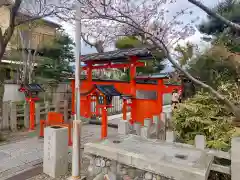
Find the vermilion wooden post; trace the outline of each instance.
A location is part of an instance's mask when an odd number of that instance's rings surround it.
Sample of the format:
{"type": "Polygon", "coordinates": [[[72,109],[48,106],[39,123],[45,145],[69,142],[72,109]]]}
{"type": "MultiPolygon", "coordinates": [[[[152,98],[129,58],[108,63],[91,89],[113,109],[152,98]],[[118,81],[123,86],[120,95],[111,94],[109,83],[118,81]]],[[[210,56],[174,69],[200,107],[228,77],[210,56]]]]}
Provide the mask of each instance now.
{"type": "Polygon", "coordinates": [[[72,125],[70,122],[68,125],[68,145],[71,146],[72,146],[72,125]]]}
{"type": "Polygon", "coordinates": [[[107,137],[107,107],[103,107],[102,110],[102,124],[101,135],[102,140],[103,139],[107,137]]]}
{"type": "Polygon", "coordinates": [[[35,122],[35,103],[32,98],[29,98],[30,110],[30,127],[29,125],[30,129],[30,130],[34,130],[35,122]]]}
{"type": "Polygon", "coordinates": [[[125,99],[123,99],[123,110],[122,108],[123,114],[123,120],[127,120],[127,100],[125,99]]]}
{"type": "Polygon", "coordinates": [[[92,82],[92,64],[87,64],[87,80],[90,85],[92,82]]]}
{"type": "MultiPolygon", "coordinates": [[[[92,83],[92,63],[88,63],[87,66],[87,81],[89,85],[87,86],[91,87],[92,83]]],[[[91,96],[89,96],[87,100],[87,104],[86,105],[88,108],[87,107],[88,111],[88,115],[86,115],[90,118],[92,116],[91,111],[91,103],[92,105],[91,100],[91,96]]]]}
{"type": "Polygon", "coordinates": [[[74,115],[75,115],[75,80],[72,80],[71,83],[72,94],[71,99],[72,103],[71,101],[71,114],[74,115]]]}
{"type": "Polygon", "coordinates": [[[138,58],[137,56],[131,56],[133,57],[129,57],[131,58],[130,73],[130,82],[131,94],[133,98],[131,101],[132,101],[131,116],[131,118],[130,123],[133,124],[136,120],[136,99],[135,101],[136,93],[136,79],[135,81],[136,73],[136,65],[138,58]]]}
{"type": "Polygon", "coordinates": [[[92,116],[91,109],[91,96],[87,96],[87,105],[86,103],[87,107],[87,112],[85,113],[87,113],[86,117],[89,118],[92,116]]]}
{"type": "Polygon", "coordinates": [[[165,86],[164,84],[164,80],[163,79],[159,79],[157,80],[158,84],[158,90],[157,95],[158,93],[157,100],[158,107],[157,111],[158,110],[157,114],[158,114],[162,113],[163,107],[163,98],[165,86]]]}
{"type": "Polygon", "coordinates": [[[95,100],[96,104],[96,116],[99,116],[100,114],[99,109],[98,102],[97,98],[98,100],[98,96],[97,95],[95,100]]]}
{"type": "Polygon", "coordinates": [[[40,130],[39,137],[44,137],[44,131],[45,121],[44,120],[40,120],[40,130]]]}
{"type": "Polygon", "coordinates": [[[104,105],[102,109],[102,125],[101,138],[103,139],[107,137],[107,101],[105,96],[104,99],[104,105]]]}

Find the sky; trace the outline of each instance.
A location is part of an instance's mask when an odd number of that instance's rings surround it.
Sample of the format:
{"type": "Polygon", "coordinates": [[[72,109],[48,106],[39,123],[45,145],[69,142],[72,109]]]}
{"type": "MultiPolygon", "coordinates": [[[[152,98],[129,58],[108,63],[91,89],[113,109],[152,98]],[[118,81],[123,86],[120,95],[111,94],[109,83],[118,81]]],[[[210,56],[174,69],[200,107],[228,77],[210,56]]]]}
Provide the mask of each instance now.
{"type": "MultiPolygon", "coordinates": [[[[174,14],[174,12],[176,12],[180,10],[179,7],[184,8],[190,7],[193,12],[193,14],[192,16],[198,17],[200,18],[197,23],[200,23],[207,18],[207,14],[199,8],[190,3],[186,0],[176,0],[177,2],[167,7],[169,10],[169,12],[174,14]]],[[[196,32],[193,36],[189,37],[185,40],[178,43],[182,44],[186,43],[188,41],[194,44],[197,44],[200,49],[202,49],[205,47],[209,45],[201,41],[202,34],[198,31],[196,31],[196,32]]],[[[70,24],[66,22],[63,22],[61,23],[66,32],[74,39],[75,39],[75,32],[74,27],[70,24]]],[[[97,51],[95,49],[88,46],[84,43],[82,43],[82,54],[96,53],[95,52],[97,51]]],[[[199,0],[203,3],[208,7],[213,7],[221,1],[219,0],[199,0]]],[[[181,20],[185,21],[189,21],[194,17],[192,17],[189,15],[181,17],[184,18],[181,20]]],[[[168,63],[165,71],[170,71],[171,67],[170,63],[169,65],[168,63]]]]}

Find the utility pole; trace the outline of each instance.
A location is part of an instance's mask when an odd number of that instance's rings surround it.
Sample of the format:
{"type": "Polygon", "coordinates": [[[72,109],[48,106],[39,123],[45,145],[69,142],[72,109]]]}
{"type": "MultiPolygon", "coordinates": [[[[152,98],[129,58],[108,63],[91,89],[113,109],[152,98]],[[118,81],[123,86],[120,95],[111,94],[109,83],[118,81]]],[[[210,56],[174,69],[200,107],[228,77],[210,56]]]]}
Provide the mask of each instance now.
{"type": "Polygon", "coordinates": [[[80,179],[81,160],[80,149],[81,130],[80,103],[80,69],[81,43],[81,10],[80,3],[77,2],[76,7],[76,11],[75,30],[75,45],[76,43],[75,52],[75,103],[76,107],[75,112],[76,112],[74,121],[73,122],[73,137],[72,156],[72,175],[71,179],[80,179]]]}

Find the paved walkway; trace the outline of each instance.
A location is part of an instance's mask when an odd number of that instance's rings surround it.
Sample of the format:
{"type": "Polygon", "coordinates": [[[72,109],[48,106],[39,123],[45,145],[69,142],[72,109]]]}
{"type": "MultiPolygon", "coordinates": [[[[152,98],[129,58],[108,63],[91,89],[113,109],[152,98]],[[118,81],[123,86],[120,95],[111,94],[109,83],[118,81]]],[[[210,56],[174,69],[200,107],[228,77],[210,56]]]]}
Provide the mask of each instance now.
{"type": "MultiPolygon", "coordinates": [[[[4,180],[12,176],[27,170],[35,167],[39,165],[41,165],[43,157],[43,139],[39,139],[36,137],[32,138],[30,138],[17,142],[0,146],[0,180],[4,180]]],[[[92,142],[100,139],[101,135],[101,127],[98,125],[84,125],[82,129],[81,145],[83,145],[88,142],[92,142]]],[[[108,128],[108,135],[110,136],[115,135],[117,134],[117,130],[112,128],[108,128]]]]}
{"type": "Polygon", "coordinates": [[[29,168],[33,167],[42,163],[43,147],[43,140],[41,140],[37,138],[30,138],[25,140],[13,143],[0,146],[0,179],[6,179],[3,177],[7,177],[17,172],[20,172],[29,168]]]}

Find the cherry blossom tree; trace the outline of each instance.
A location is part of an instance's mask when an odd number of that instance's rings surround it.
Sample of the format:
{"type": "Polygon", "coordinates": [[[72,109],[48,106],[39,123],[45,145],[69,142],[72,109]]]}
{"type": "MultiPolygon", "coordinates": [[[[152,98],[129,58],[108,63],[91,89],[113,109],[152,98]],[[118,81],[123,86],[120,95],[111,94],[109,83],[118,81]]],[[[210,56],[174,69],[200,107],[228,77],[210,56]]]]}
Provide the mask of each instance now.
{"type": "Polygon", "coordinates": [[[161,40],[170,47],[174,44],[180,39],[184,39],[190,35],[194,34],[195,30],[191,25],[194,21],[185,24],[178,18],[187,14],[192,14],[192,12],[187,8],[178,12],[173,16],[171,20],[167,20],[167,16],[171,13],[163,6],[165,5],[173,3],[172,0],[143,0],[137,3],[133,0],[122,0],[118,1],[100,0],[92,1],[94,0],[78,0],[82,5],[82,10],[84,14],[82,18],[83,28],[83,34],[90,38],[104,42],[104,46],[110,46],[113,42],[120,37],[131,35],[138,35],[142,40],[146,39],[148,31],[154,31],[161,40]],[[127,19],[123,16],[129,16],[127,19]]]}
{"type": "Polygon", "coordinates": [[[86,27],[92,27],[91,33],[95,33],[100,37],[103,33],[107,33],[113,35],[113,39],[120,36],[126,29],[130,29],[131,34],[134,31],[141,40],[146,41],[151,44],[151,48],[163,52],[165,56],[173,65],[177,70],[181,72],[192,81],[206,89],[223,102],[240,122],[240,109],[233,103],[224,96],[210,86],[195,78],[180,66],[173,57],[171,53],[173,45],[179,40],[183,40],[194,34],[195,31],[191,23],[195,22],[196,18],[191,20],[193,21],[185,23],[178,18],[194,13],[190,10],[186,9],[180,10],[173,15],[169,11],[166,7],[176,2],[175,0],[142,0],[138,1],[134,0],[79,0],[82,6],[82,10],[84,14],[84,18],[89,19],[85,23],[86,27]]]}

